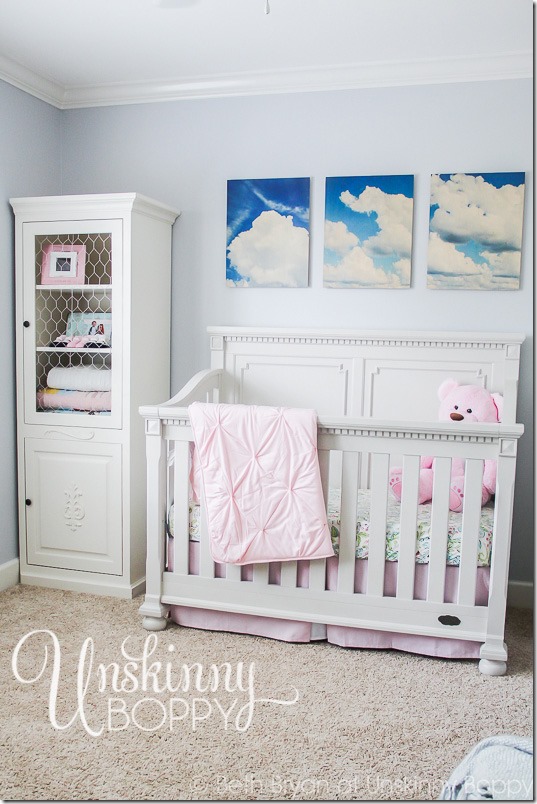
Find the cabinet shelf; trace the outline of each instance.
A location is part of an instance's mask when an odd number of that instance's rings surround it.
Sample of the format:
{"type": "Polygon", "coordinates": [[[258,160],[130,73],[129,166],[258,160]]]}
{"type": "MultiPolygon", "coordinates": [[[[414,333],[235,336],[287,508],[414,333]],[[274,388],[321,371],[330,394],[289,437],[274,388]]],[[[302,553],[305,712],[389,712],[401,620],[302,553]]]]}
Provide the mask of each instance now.
{"type": "Polygon", "coordinates": [[[67,354],[71,353],[82,354],[112,354],[112,347],[100,348],[88,348],[82,347],[78,348],[46,347],[36,347],[36,352],[45,353],[67,354]]]}
{"type": "Polygon", "coordinates": [[[83,285],[49,285],[37,284],[35,290],[51,292],[78,292],[83,293],[88,292],[93,293],[97,291],[105,293],[110,293],[112,290],[112,284],[107,284],[90,283],[83,285]]]}

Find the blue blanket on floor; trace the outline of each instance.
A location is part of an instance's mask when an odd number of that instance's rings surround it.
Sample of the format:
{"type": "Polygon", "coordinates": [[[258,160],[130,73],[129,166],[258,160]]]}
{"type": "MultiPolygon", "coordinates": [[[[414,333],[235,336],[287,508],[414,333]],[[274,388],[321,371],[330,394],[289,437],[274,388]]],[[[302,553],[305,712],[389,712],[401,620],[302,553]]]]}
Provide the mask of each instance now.
{"type": "Polygon", "coordinates": [[[454,771],[445,784],[439,800],[533,800],[533,739],[506,735],[501,735],[484,739],[471,751],[454,771]]]}

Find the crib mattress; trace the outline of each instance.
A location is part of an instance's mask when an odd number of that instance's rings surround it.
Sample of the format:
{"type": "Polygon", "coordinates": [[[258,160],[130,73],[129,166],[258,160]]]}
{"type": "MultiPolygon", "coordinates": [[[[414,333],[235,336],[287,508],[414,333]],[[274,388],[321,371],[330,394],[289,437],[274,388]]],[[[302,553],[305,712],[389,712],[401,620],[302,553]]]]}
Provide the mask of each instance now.
{"type": "MultiPolygon", "coordinates": [[[[358,495],[356,531],[356,558],[367,559],[369,551],[370,490],[359,490],[358,495]]],[[[416,541],[416,563],[426,565],[429,561],[432,503],[418,505],[416,541]]],[[[493,504],[488,504],[481,509],[478,543],[477,566],[486,567],[490,565],[492,541],[494,509],[493,504]]],[[[400,503],[390,495],[388,502],[385,557],[387,561],[398,561],[400,529],[400,503]]],[[[460,566],[462,523],[462,513],[450,512],[448,526],[448,538],[446,560],[447,565],[460,566]]],[[[332,490],[329,496],[327,514],[334,552],[338,554],[340,531],[340,495],[338,490],[332,490]]],[[[191,541],[200,541],[200,505],[189,503],[189,537],[191,541]]],[[[168,527],[169,535],[174,536],[174,512],[172,504],[168,517],[168,527]]]]}

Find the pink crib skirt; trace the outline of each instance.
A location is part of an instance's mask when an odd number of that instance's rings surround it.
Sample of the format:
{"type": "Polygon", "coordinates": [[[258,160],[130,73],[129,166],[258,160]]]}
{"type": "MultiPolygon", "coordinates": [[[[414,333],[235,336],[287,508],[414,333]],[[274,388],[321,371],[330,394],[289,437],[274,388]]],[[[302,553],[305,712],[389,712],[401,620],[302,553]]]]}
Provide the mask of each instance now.
{"type": "MultiPolygon", "coordinates": [[[[436,657],[470,659],[479,658],[481,643],[453,638],[439,638],[343,626],[327,625],[327,642],[345,647],[373,649],[392,649],[436,657]]],[[[171,606],[170,618],[181,626],[262,636],[290,642],[309,642],[315,638],[312,624],[298,621],[181,606],[171,606]]],[[[477,567],[476,605],[486,605],[488,601],[489,580],[490,568],[477,567]]],[[[416,564],[414,591],[414,599],[426,599],[428,564],[416,564]]],[[[446,565],[445,593],[444,602],[455,602],[459,567],[446,565]]],[[[395,597],[396,587],[397,563],[385,561],[384,596],[395,597]]],[[[355,565],[355,592],[364,592],[367,576],[367,560],[356,560],[355,565]]],[[[334,591],[337,587],[337,573],[338,561],[336,557],[327,559],[327,588],[334,591]]],[[[199,558],[199,542],[189,542],[189,561],[191,574],[198,574],[199,558]]],[[[297,583],[298,587],[308,587],[309,561],[298,562],[297,583]]],[[[281,564],[270,564],[269,583],[279,584],[281,564]]],[[[252,565],[242,567],[242,579],[248,582],[252,577],[252,565]]],[[[225,577],[225,565],[216,564],[216,577],[225,577]]],[[[173,568],[173,540],[170,540],[169,565],[173,568]]]]}

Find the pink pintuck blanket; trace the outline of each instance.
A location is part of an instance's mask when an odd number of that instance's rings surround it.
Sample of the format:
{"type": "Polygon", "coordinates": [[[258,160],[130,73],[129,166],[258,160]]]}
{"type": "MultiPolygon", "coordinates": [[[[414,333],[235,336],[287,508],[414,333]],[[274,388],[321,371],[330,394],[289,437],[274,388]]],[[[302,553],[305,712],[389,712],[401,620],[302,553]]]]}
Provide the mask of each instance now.
{"type": "Polygon", "coordinates": [[[215,561],[242,565],[260,562],[332,557],[333,551],[325,511],[317,453],[317,418],[314,410],[259,406],[193,403],[189,409],[206,508],[212,557],[215,561]]]}

